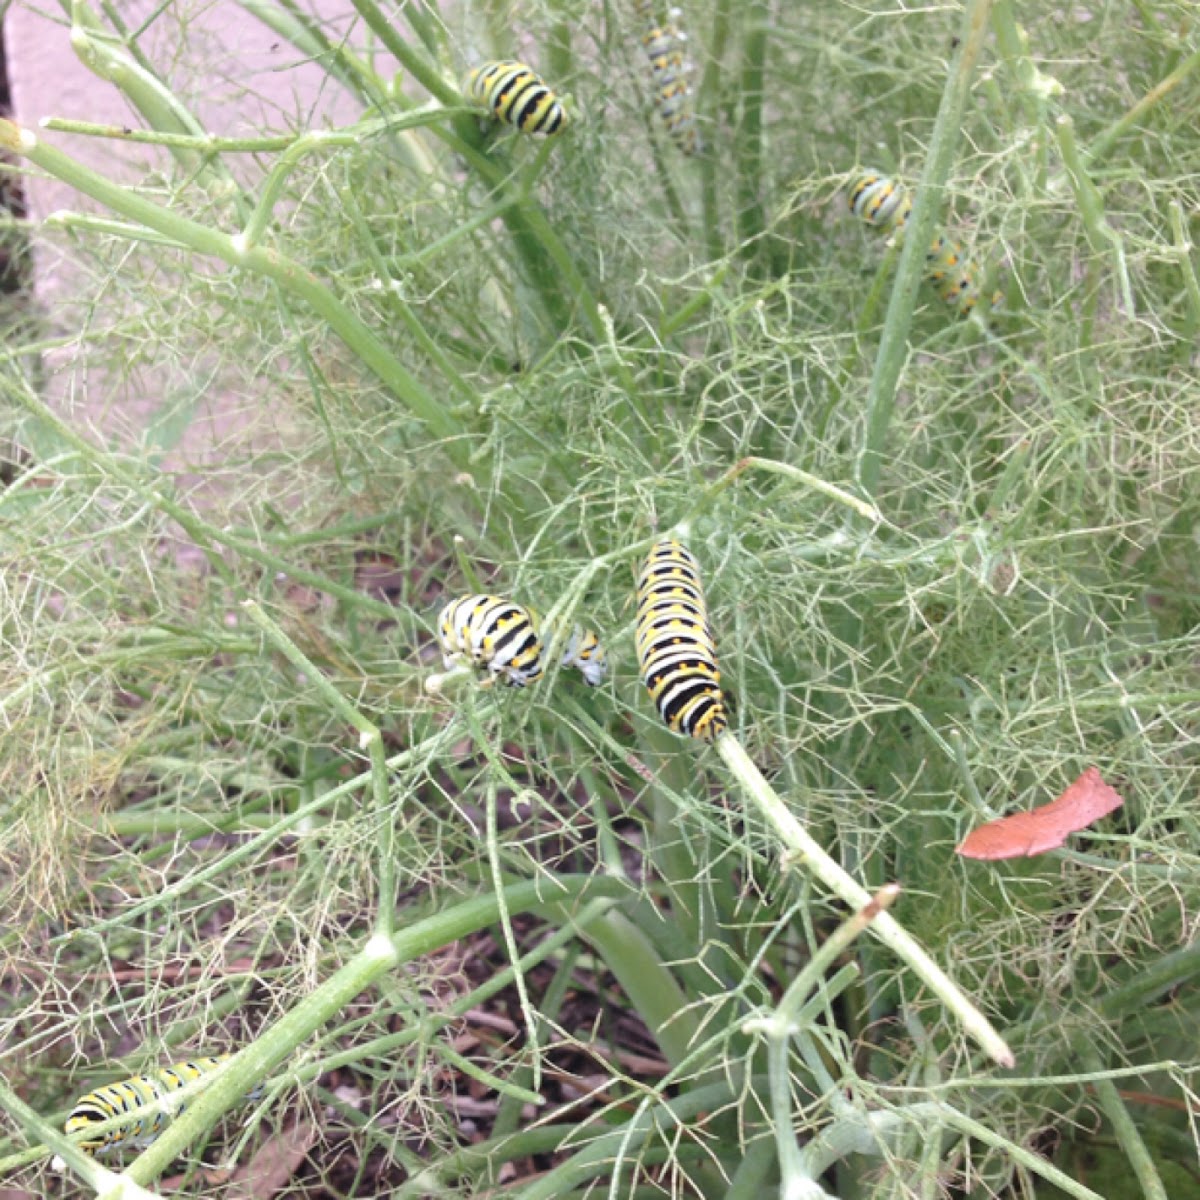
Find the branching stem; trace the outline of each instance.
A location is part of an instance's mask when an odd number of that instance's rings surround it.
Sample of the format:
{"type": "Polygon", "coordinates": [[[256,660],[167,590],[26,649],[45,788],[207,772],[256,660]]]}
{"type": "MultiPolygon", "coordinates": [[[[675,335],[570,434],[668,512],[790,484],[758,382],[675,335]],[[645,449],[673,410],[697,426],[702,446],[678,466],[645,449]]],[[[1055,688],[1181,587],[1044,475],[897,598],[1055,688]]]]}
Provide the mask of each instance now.
{"type": "MultiPolygon", "coordinates": [[[[859,910],[872,902],[872,896],[819,845],[775,793],[732,733],[720,735],[715,747],[743,791],[785,847],[783,868],[798,867],[819,879],[848,906],[859,910]]],[[[1001,1066],[1012,1067],[1015,1060],[1009,1047],[983,1014],[932,959],[920,944],[888,913],[881,912],[869,928],[937,995],[979,1045],[1001,1066]]]]}

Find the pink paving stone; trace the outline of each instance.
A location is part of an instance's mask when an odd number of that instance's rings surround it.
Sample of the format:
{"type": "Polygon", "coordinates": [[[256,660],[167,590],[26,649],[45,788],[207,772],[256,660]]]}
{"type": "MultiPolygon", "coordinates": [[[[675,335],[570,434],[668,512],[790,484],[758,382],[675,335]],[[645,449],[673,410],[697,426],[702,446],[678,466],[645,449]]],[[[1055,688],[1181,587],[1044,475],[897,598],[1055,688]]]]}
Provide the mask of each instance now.
{"type": "MultiPolygon", "coordinates": [[[[145,54],[210,134],[232,136],[323,128],[352,123],[362,114],[360,102],[265,25],[228,0],[182,0],[164,7],[138,41],[145,54]]],[[[146,361],[124,379],[89,363],[86,345],[47,354],[45,393],[57,409],[98,440],[138,446],[167,398],[200,396],[192,421],[159,465],[174,472],[182,489],[195,493],[205,472],[254,448],[287,440],[278,410],[244,382],[212,377],[213,357],[202,346],[166,361],[151,348],[146,361]]],[[[82,162],[121,182],[135,183],[154,173],[172,179],[180,177],[169,154],[159,147],[41,130],[43,118],[60,117],[140,129],[144,122],[115,86],[92,75],[75,54],[63,10],[52,0],[18,0],[4,15],[4,33],[14,114],[18,122],[82,162]]],[[[93,346],[106,321],[126,317],[133,301],[124,287],[107,288],[109,302],[125,308],[112,314],[93,302],[98,283],[87,271],[78,243],[52,228],[34,237],[35,292],[53,334],[67,334],[86,327],[93,346]]],[[[57,180],[29,176],[24,185],[30,215],[36,222],[59,210],[100,211],[92,201],[57,180]]],[[[357,19],[348,0],[327,0],[324,6],[335,31],[362,45],[357,19]]],[[[160,0],[123,0],[118,8],[128,29],[136,29],[162,6],[160,0]]],[[[247,154],[233,163],[243,183],[253,186],[263,167],[247,154]]]]}
{"type": "MultiPolygon", "coordinates": [[[[139,39],[140,46],[173,89],[211,134],[226,136],[326,127],[352,122],[361,113],[358,101],[344,92],[318,65],[307,61],[264,24],[248,15],[232,0],[170,3],[139,39]]],[[[58,5],[49,0],[36,4],[20,0],[6,12],[3,23],[15,117],[35,130],[43,118],[56,116],[107,124],[141,127],[143,121],[114,86],[90,73],[72,50],[69,26],[58,5]]],[[[166,162],[166,154],[156,148],[52,132],[54,143],[91,166],[136,181],[151,166],[166,162]]],[[[31,181],[29,187],[32,215],[43,216],[58,208],[83,206],[76,192],[54,181],[31,181]]],[[[118,8],[129,28],[136,28],[161,6],[161,0],[125,0],[118,8]]],[[[335,34],[355,28],[357,20],[347,0],[328,0],[324,6],[335,34]]]]}

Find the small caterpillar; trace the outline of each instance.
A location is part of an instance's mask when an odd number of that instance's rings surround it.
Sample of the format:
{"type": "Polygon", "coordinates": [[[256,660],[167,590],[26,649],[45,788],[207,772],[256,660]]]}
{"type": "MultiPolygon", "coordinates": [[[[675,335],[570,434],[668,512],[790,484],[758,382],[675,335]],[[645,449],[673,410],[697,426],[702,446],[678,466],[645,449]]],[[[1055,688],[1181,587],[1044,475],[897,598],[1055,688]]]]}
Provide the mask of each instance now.
{"type": "Polygon", "coordinates": [[[889,178],[875,173],[866,173],[855,182],[849,193],[848,200],[850,209],[854,216],[877,228],[886,227],[895,232],[902,230],[912,210],[912,201],[906,189],[889,178]]]}
{"type": "MultiPolygon", "coordinates": [[[[960,316],[967,316],[976,307],[982,295],[976,269],[972,263],[966,260],[960,244],[939,234],[934,240],[926,256],[927,269],[925,279],[936,287],[940,298],[945,302],[955,306],[960,316]]],[[[998,291],[993,294],[992,305],[999,304],[1003,294],[998,291]]]]}
{"type": "Polygon", "coordinates": [[[574,666],[581,672],[586,683],[591,686],[599,686],[603,681],[607,673],[607,657],[596,633],[577,624],[573,628],[565,644],[561,660],[562,667],[574,666]]]}
{"type": "MultiPolygon", "coordinates": [[[[495,595],[473,594],[450,601],[442,609],[438,619],[438,634],[446,669],[462,664],[485,670],[495,679],[502,679],[510,685],[523,687],[537,681],[544,672],[543,622],[536,610],[495,595]]],[[[576,624],[566,639],[561,664],[579,669],[588,685],[595,686],[602,682],[607,671],[607,658],[597,634],[576,624]]]]}
{"type": "Polygon", "coordinates": [[[641,44],[651,65],[655,92],[655,105],[668,135],[683,154],[691,156],[703,148],[696,123],[694,100],[690,83],[690,67],[684,55],[685,36],[676,22],[680,10],[672,9],[666,21],[661,23],[654,17],[654,0],[637,0],[635,7],[638,17],[646,25],[641,44]]]}
{"type": "Polygon", "coordinates": [[[655,544],[638,574],[637,588],[636,648],[642,678],[663,720],[672,731],[710,742],[728,727],[727,714],[697,560],[681,543],[668,537],[655,544]]]}
{"type": "MultiPolygon", "coordinates": [[[[150,1074],[141,1075],[100,1087],[85,1095],[76,1102],[64,1126],[67,1135],[86,1130],[92,1125],[107,1121],[157,1101],[212,1072],[231,1057],[228,1053],[212,1057],[201,1057],[170,1065],[150,1074]]],[[[89,1156],[104,1155],[116,1150],[131,1147],[142,1148],[152,1143],[170,1121],[171,1115],[161,1109],[144,1114],[93,1138],[78,1144],[89,1156]]],[[[249,1100],[261,1095],[261,1088],[255,1088],[245,1098],[249,1100]]],[[[175,1115],[183,1111],[186,1105],[179,1102],[174,1108],[175,1115]]]]}
{"type": "MultiPolygon", "coordinates": [[[[977,268],[967,259],[960,243],[940,234],[935,237],[926,254],[926,280],[934,285],[943,301],[954,306],[960,316],[968,316],[978,304],[982,294],[977,268]]],[[[873,227],[889,229],[895,235],[902,234],[912,210],[912,197],[903,186],[887,176],[874,172],[866,172],[854,182],[848,194],[848,205],[852,214],[873,227]]],[[[1003,301],[1003,293],[998,290],[992,294],[991,304],[996,307],[1003,301]]]]}
{"type": "Polygon", "coordinates": [[[483,64],[469,72],[461,87],[467,98],[485,106],[494,118],[525,133],[554,135],[567,125],[567,114],[560,99],[531,68],[515,60],[503,60],[483,64]]]}

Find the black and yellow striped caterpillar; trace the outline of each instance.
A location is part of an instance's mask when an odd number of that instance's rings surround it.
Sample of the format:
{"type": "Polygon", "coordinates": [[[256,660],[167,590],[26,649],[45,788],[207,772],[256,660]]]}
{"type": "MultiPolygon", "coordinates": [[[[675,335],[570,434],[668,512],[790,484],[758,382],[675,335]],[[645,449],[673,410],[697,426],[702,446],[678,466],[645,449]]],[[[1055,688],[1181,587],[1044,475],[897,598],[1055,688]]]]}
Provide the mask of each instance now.
{"type": "MultiPolygon", "coordinates": [[[[447,670],[456,665],[466,665],[487,671],[493,679],[501,679],[513,686],[526,686],[540,678],[544,670],[543,622],[536,610],[495,595],[473,594],[454,599],[444,606],[438,618],[438,636],[447,670]]],[[[589,685],[596,686],[602,682],[608,669],[606,656],[597,634],[576,624],[567,635],[560,664],[578,668],[589,685]]]]}
{"type": "Polygon", "coordinates": [[[553,135],[567,125],[567,114],[560,99],[531,68],[515,60],[503,60],[483,64],[469,72],[462,86],[465,97],[484,106],[494,118],[525,133],[553,135]]]}
{"type": "Polygon", "coordinates": [[[868,172],[857,179],[851,187],[848,197],[849,207],[854,216],[877,228],[887,228],[895,232],[902,230],[911,212],[912,200],[906,189],[890,178],[873,172],[868,172]]]}
{"type": "MultiPolygon", "coordinates": [[[[159,1102],[172,1093],[208,1075],[230,1058],[229,1053],[216,1056],[197,1058],[167,1066],[153,1073],[136,1076],[98,1088],[79,1099],[74,1106],[64,1126],[67,1135],[87,1130],[90,1126],[116,1118],[149,1104],[159,1102]]],[[[123,1148],[142,1148],[152,1143],[161,1133],[173,1115],[183,1111],[187,1104],[178,1103],[168,1112],[162,1107],[134,1118],[94,1138],[81,1141],[79,1145],[89,1155],[104,1155],[123,1148]]],[[[256,1088],[245,1096],[249,1100],[261,1095],[261,1088],[256,1088]]]]}
{"type": "Polygon", "coordinates": [[[685,58],[684,45],[686,38],[677,23],[680,10],[672,9],[662,23],[655,17],[655,0],[636,0],[635,10],[644,27],[642,46],[651,65],[655,92],[655,105],[668,135],[683,154],[691,155],[703,149],[696,122],[694,99],[690,83],[690,65],[685,58]]]}
{"type": "MultiPolygon", "coordinates": [[[[940,234],[935,237],[926,254],[926,270],[924,278],[935,286],[941,299],[954,306],[960,316],[968,316],[979,303],[982,293],[978,269],[967,259],[960,243],[940,234]]],[[[902,234],[912,210],[912,199],[907,189],[891,178],[875,172],[866,172],[854,182],[848,194],[848,204],[852,214],[873,227],[887,229],[897,236],[902,234]]],[[[991,297],[991,306],[1002,303],[1003,293],[997,290],[991,297]]]]}
{"type": "Polygon", "coordinates": [[[586,683],[591,686],[597,686],[602,683],[607,673],[607,657],[596,633],[592,630],[577,624],[572,629],[566,640],[561,659],[561,665],[565,667],[575,666],[581,673],[586,683]]]}
{"type": "Polygon", "coordinates": [[[727,715],[697,560],[680,542],[669,538],[655,544],[637,576],[636,650],[642,678],[663,720],[672,731],[711,742],[728,726],[727,715]]]}

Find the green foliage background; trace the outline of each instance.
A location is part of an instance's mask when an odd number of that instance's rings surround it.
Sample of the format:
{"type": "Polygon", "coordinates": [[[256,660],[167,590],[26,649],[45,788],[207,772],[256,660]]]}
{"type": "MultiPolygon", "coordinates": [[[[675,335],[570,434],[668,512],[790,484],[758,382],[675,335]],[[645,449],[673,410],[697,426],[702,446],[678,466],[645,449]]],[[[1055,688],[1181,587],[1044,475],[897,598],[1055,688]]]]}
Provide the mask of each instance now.
{"type": "MultiPolygon", "coordinates": [[[[313,1145],[280,1195],[580,1194],[590,1186],[633,1194],[923,1197],[1200,1195],[1193,1135],[1197,967],[1200,443],[1196,14],[1191,4],[896,6],[693,2],[684,11],[706,153],[688,161],[661,135],[632,4],[394,6],[361,0],[349,42],[288,0],[255,0],[289,56],[312,56],[362,103],[360,123],[319,137],[289,126],[206,141],[190,114],[203,90],[182,5],[130,29],[113,6],[64,5],[97,64],[138,63],[119,77],[154,167],[140,187],[103,190],[68,156],[78,125],[43,131],[15,170],[46,170],[98,199],[108,215],[61,214],[30,236],[71,256],[84,287],[46,326],[14,314],[2,376],[13,463],[1,493],[4,950],[5,1110],[19,1122],[18,1096],[59,1123],[74,1095],[154,1062],[248,1044],[273,1079],[249,1126],[256,1145],[310,1120],[313,1145]],[[806,1011],[773,1075],[762,1022],[846,912],[789,861],[716,755],[659,729],[632,661],[632,573],[652,538],[681,524],[701,561],[737,737],[821,845],[867,885],[903,884],[894,913],[988,1014],[1018,1056],[1015,1074],[986,1062],[913,974],[867,936],[836,961],[857,968],[806,1011]],[[527,693],[423,687],[440,666],[432,620],[447,598],[484,586],[601,629],[615,671],[596,693],[555,671],[527,693]],[[848,217],[843,193],[858,169],[876,166],[918,186],[918,210],[961,241],[1004,303],[963,322],[917,281],[920,269],[848,217]],[[1124,809],[1053,856],[993,864],[960,860],[953,846],[985,818],[1047,802],[1091,763],[1126,797],[1124,809]],[[467,64],[512,53],[529,60],[568,99],[571,129],[548,144],[489,127],[456,97],[467,64]],[[557,929],[565,938],[505,1001],[511,1036],[471,1045],[498,1111],[470,1129],[447,1100],[469,1078],[439,1014],[557,929]],[[266,1032],[362,956],[369,935],[428,927],[430,940],[291,1041],[266,1032]],[[547,893],[501,905],[489,947],[448,931],[464,902],[530,882],[547,893]],[[180,454],[220,390],[238,410],[199,459],[180,454]],[[572,901],[553,905],[553,874],[579,882],[572,901]],[[636,1038],[609,1011],[628,1006],[647,1026],[636,1038]],[[581,1144],[617,1132],[591,1169],[581,1144]],[[176,58],[153,58],[164,32],[178,31],[176,58]],[[631,1045],[664,1065],[628,1067],[631,1045]],[[550,1101],[542,1130],[528,1089],[550,1101]],[[150,382],[151,408],[124,409],[150,382]]],[[[0,1164],[36,1189],[45,1162],[13,1128],[0,1164]]],[[[193,1169],[188,1194],[222,1194],[193,1169]]]]}

